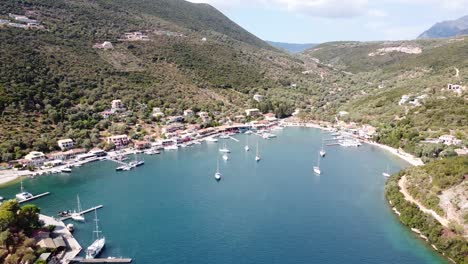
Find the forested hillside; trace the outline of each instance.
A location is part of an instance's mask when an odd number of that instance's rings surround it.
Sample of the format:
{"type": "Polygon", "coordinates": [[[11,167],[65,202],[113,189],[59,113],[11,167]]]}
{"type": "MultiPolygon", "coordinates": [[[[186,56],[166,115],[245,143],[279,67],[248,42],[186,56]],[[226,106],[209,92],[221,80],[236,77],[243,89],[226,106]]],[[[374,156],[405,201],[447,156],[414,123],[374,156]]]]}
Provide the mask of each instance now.
{"type": "MultiPolygon", "coordinates": [[[[0,4],[0,19],[10,19],[9,13],[25,15],[40,22],[44,29],[29,29],[0,26],[0,56],[2,63],[0,70],[1,152],[3,161],[21,157],[28,150],[34,149],[47,152],[56,148],[56,139],[64,136],[76,139],[80,146],[89,147],[99,142],[100,132],[110,126],[109,122],[102,121],[98,113],[108,108],[112,99],[121,99],[135,113],[125,123],[135,124],[135,120],[151,121],[150,113],[153,106],[173,110],[174,115],[188,108],[226,112],[240,111],[249,105],[249,100],[256,91],[277,87],[282,75],[302,71],[302,62],[278,51],[237,25],[211,6],[180,1],[157,0],[147,1],[126,0],[110,1],[64,0],[16,1],[8,0],[0,4]],[[139,31],[148,36],[148,41],[119,41],[125,33],[139,31]],[[109,41],[114,45],[112,49],[93,49],[94,44],[109,41]]],[[[280,104],[273,102],[271,111],[280,104]]],[[[293,112],[293,106],[289,106],[288,113],[293,112]]],[[[126,126],[126,133],[133,128],[126,126]]]]}

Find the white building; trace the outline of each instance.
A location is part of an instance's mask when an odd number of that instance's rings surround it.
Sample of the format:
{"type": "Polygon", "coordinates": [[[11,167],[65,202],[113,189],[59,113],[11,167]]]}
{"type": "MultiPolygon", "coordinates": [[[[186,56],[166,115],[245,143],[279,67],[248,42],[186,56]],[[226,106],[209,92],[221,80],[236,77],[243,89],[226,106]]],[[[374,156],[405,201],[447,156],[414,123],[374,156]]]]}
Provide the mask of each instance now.
{"type": "Polygon", "coordinates": [[[449,91],[459,94],[459,95],[463,93],[464,87],[460,85],[452,84],[448,84],[447,87],[447,91],[449,91]]]}
{"type": "Polygon", "coordinates": [[[258,102],[260,102],[264,100],[264,96],[259,94],[255,94],[253,97],[254,100],[258,102]]]}
{"type": "Polygon", "coordinates": [[[46,159],[46,157],[43,152],[33,151],[30,152],[30,153],[26,155],[24,159],[30,161],[30,164],[37,166],[41,166],[44,162],[46,159]]]}
{"type": "Polygon", "coordinates": [[[245,110],[246,114],[246,116],[251,116],[253,117],[261,115],[261,113],[259,109],[255,108],[251,109],[247,109],[245,110]]]}
{"type": "Polygon", "coordinates": [[[111,108],[113,112],[117,111],[122,110],[124,109],[124,105],[121,100],[117,99],[118,100],[113,100],[111,104],[111,108]]]}
{"type": "Polygon", "coordinates": [[[70,149],[74,147],[74,143],[72,139],[62,139],[57,141],[58,145],[61,149],[62,151],[70,149]]]}
{"type": "Polygon", "coordinates": [[[439,137],[440,142],[441,142],[446,145],[461,145],[462,143],[463,142],[455,137],[456,136],[450,135],[443,135],[439,137]]]}
{"type": "Polygon", "coordinates": [[[183,115],[187,117],[190,117],[194,115],[194,114],[193,110],[189,109],[185,110],[184,109],[184,114],[183,115]]]}
{"type": "Polygon", "coordinates": [[[341,117],[343,117],[348,115],[350,114],[346,111],[341,111],[337,114],[341,117]]]}
{"type": "Polygon", "coordinates": [[[93,48],[100,49],[105,49],[105,50],[109,49],[113,49],[113,44],[111,42],[107,41],[106,41],[102,43],[96,43],[93,47],[93,48]]]}
{"type": "Polygon", "coordinates": [[[400,100],[398,104],[401,106],[402,105],[408,102],[410,98],[410,96],[408,95],[403,95],[400,100]]]}

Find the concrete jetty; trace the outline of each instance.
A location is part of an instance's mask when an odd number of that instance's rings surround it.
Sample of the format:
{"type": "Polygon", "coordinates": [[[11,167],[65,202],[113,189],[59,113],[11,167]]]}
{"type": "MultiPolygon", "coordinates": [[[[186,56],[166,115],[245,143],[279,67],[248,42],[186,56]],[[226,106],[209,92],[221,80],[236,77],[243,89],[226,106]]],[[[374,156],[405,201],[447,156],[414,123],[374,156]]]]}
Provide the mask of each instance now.
{"type": "MultiPolygon", "coordinates": [[[[104,206],[103,205],[100,205],[93,207],[89,209],[79,212],[77,213],[80,215],[81,215],[91,212],[95,210],[100,209],[104,206]]],[[[60,218],[60,222],[61,221],[67,220],[71,218],[71,214],[70,216],[67,216],[60,218]]]]}
{"type": "Polygon", "coordinates": [[[50,192],[46,192],[38,195],[36,195],[28,199],[22,200],[17,202],[20,204],[34,200],[50,194],[50,192]]]}

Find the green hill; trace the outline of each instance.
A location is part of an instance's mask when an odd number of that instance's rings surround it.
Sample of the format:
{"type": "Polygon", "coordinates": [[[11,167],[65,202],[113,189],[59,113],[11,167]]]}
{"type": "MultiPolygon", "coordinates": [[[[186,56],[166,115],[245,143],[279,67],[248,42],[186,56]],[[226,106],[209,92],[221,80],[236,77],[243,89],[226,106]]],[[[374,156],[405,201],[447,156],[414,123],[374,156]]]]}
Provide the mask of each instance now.
{"type": "Polygon", "coordinates": [[[91,142],[98,142],[99,133],[107,124],[98,117],[97,113],[108,108],[111,100],[120,98],[131,110],[142,104],[147,107],[132,118],[149,120],[151,107],[174,109],[174,115],[188,108],[225,112],[234,111],[246,105],[252,91],[274,87],[282,74],[301,67],[300,62],[277,50],[240,27],[211,6],[180,1],[158,0],[148,1],[126,0],[107,1],[63,0],[18,1],[8,0],[0,4],[0,19],[11,19],[9,13],[24,14],[40,22],[44,29],[26,29],[0,26],[0,57],[3,66],[0,70],[1,149],[4,154],[3,160],[20,157],[26,150],[35,149],[46,151],[56,148],[54,141],[59,137],[68,136],[75,138],[82,145],[90,146],[91,142]],[[139,30],[148,36],[149,41],[119,41],[123,34],[139,30]],[[93,44],[110,41],[114,48],[109,50],[93,49],[93,44]]]}

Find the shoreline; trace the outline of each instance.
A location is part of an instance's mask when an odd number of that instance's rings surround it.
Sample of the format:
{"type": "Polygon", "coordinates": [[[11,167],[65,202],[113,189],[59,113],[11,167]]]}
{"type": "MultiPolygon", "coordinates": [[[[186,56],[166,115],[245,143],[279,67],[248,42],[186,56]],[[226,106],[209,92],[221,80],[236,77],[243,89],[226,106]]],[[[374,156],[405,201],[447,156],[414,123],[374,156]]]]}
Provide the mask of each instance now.
{"type": "MultiPolygon", "coordinates": [[[[398,149],[385,145],[375,142],[367,140],[364,140],[354,135],[349,135],[360,140],[364,143],[377,147],[389,152],[394,155],[407,162],[413,166],[420,166],[424,165],[424,164],[421,159],[416,157],[413,155],[406,152],[402,150],[398,149]]],[[[292,122],[286,123],[285,121],[284,125],[288,127],[298,127],[315,128],[320,129],[326,131],[330,131],[331,129],[327,127],[324,127],[319,124],[315,123],[296,123],[292,122]]]]}
{"type": "MultiPolygon", "coordinates": [[[[107,160],[110,158],[106,157],[106,158],[84,160],[82,161],[72,161],[65,164],[61,166],[43,170],[35,171],[26,171],[6,170],[0,171],[0,188],[6,187],[17,183],[21,177],[32,177],[41,176],[49,174],[57,173],[57,171],[64,167],[74,166],[78,164],[83,165],[91,162],[103,160],[107,160]]],[[[421,159],[417,158],[410,154],[398,149],[371,141],[360,138],[355,135],[349,134],[349,136],[356,138],[363,142],[387,151],[414,166],[419,166],[424,165],[421,159]]],[[[329,132],[333,130],[328,127],[323,126],[318,123],[308,122],[292,122],[284,119],[279,121],[279,125],[286,127],[298,127],[313,128],[318,129],[329,132]]],[[[126,155],[133,153],[127,149],[123,149],[126,155]]],[[[203,141],[203,138],[199,139],[199,141],[203,141]]],[[[210,135],[206,137],[211,137],[214,135],[210,135]]]]}

